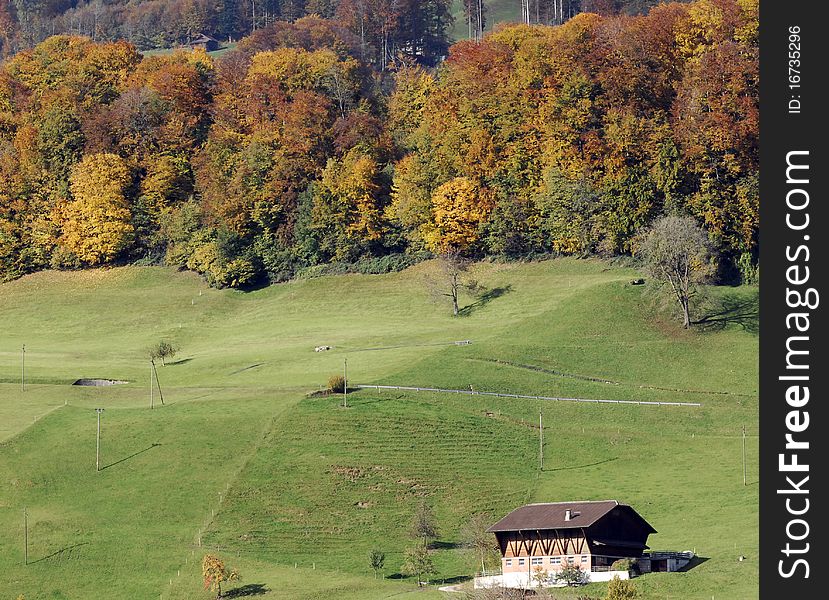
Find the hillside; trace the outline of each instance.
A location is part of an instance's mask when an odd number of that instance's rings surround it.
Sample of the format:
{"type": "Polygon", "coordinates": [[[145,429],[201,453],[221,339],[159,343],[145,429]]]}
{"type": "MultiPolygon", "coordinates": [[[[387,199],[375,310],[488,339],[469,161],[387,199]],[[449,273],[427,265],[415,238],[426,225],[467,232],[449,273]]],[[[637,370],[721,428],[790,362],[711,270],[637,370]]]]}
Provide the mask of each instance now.
{"type": "MultiPolygon", "coordinates": [[[[608,12],[618,12],[629,15],[646,14],[651,7],[664,2],[663,0],[569,0],[561,3],[566,16],[570,18],[579,12],[596,12],[604,14],[608,12]]],[[[521,21],[521,0],[485,0],[486,20],[485,31],[492,31],[498,24],[511,23],[517,23],[521,21]]],[[[464,13],[462,0],[453,0],[451,10],[454,21],[450,36],[455,41],[466,39],[468,35],[468,30],[464,13]]],[[[539,0],[540,14],[544,15],[544,9],[552,3],[544,0],[539,0]]],[[[536,2],[531,0],[530,4],[533,18],[535,13],[536,2]]]]}
{"type": "MultiPolygon", "coordinates": [[[[651,310],[646,287],[627,285],[636,272],[599,261],[560,260],[523,264],[480,263],[473,274],[492,292],[482,299],[462,297],[462,317],[432,302],[424,280],[435,275],[435,265],[427,262],[393,275],[320,277],[246,292],[210,289],[195,275],[157,267],[38,273],[0,286],[0,518],[4,595],[32,598],[211,598],[201,587],[198,559],[210,549],[241,570],[243,594],[271,598],[324,598],[441,597],[398,575],[411,514],[422,499],[434,506],[440,532],[434,581],[463,581],[475,570],[473,558],[460,547],[462,526],[476,512],[498,516],[526,501],[615,498],[633,505],[660,531],[649,540],[653,549],[694,550],[706,560],[686,573],[655,573],[635,580],[645,599],[701,600],[716,597],[746,600],[757,596],[757,340],[750,323],[736,321],[719,330],[686,332],[651,310]],[[422,392],[362,390],[351,393],[345,410],[339,397],[308,396],[341,370],[346,358],[350,382],[441,387],[585,398],[698,402],[700,407],[585,404],[422,392]],[[166,405],[150,409],[146,347],[164,337],[181,347],[179,354],[158,371],[166,405]],[[78,377],[118,378],[130,384],[95,389],[69,385],[78,377]],[[366,555],[372,547],[386,552],[385,580],[373,578],[366,555]],[[102,472],[95,473],[95,407],[102,407],[102,472]],[[748,426],[748,486],[743,486],[740,449],[742,425],[748,426]],[[544,472],[537,469],[539,411],[545,422],[544,472]],[[29,566],[23,566],[23,507],[29,514],[29,566]],[[27,389],[20,390],[20,347],[26,345],[27,389]],[[334,348],[315,354],[320,343],[334,348]]],[[[713,292],[745,306],[755,302],[756,288],[727,288],[713,292]]],[[[603,594],[595,583],[579,593],[603,594]]]]}
{"type": "Polygon", "coordinates": [[[199,272],[215,287],[249,288],[325,269],[380,273],[408,266],[421,257],[455,252],[469,257],[628,256],[635,251],[639,234],[668,212],[691,216],[719,252],[721,282],[756,282],[759,252],[759,152],[758,3],[717,0],[662,6],[639,18],[579,14],[560,26],[504,26],[478,43],[458,42],[450,48],[425,30],[437,27],[431,18],[419,34],[398,22],[398,38],[375,26],[364,44],[341,21],[313,16],[264,26],[215,58],[201,50],[142,54],[131,44],[56,35],[0,64],[0,282],[45,269],[76,269],[131,264],[172,266],[199,272]],[[393,65],[394,47],[405,47],[430,65],[448,55],[437,71],[421,64],[393,65]],[[380,58],[365,49],[378,36],[386,51],[380,58]]]}

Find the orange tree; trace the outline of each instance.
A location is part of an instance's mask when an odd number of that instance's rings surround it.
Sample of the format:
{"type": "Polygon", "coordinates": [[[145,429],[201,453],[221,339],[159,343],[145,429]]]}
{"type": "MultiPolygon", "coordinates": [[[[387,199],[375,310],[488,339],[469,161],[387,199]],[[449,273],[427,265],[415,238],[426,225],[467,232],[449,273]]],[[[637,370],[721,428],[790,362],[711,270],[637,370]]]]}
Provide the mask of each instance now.
{"type": "Polygon", "coordinates": [[[216,599],[222,598],[221,583],[227,581],[239,580],[240,574],[234,569],[228,569],[223,560],[216,556],[208,554],[204,556],[202,563],[202,570],[204,581],[204,589],[218,592],[217,593],[216,599]]]}

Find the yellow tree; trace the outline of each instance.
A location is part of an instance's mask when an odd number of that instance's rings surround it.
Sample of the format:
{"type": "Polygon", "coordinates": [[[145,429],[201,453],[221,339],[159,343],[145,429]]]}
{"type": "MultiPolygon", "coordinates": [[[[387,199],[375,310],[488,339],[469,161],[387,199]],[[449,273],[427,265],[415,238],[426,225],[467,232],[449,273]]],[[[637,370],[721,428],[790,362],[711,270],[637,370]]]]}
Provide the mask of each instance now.
{"type": "Polygon", "coordinates": [[[436,187],[434,173],[423,156],[418,153],[411,153],[402,158],[395,166],[394,175],[391,192],[391,202],[388,207],[386,217],[400,224],[412,244],[418,247],[422,247],[422,232],[423,226],[431,221],[431,195],[436,187]]]}
{"type": "Polygon", "coordinates": [[[228,581],[238,580],[240,576],[238,572],[234,569],[228,569],[225,565],[223,560],[216,556],[208,554],[204,556],[202,563],[202,570],[204,581],[204,588],[217,592],[217,600],[222,597],[221,586],[223,582],[228,581]]]}
{"type": "Polygon", "coordinates": [[[140,190],[149,210],[156,217],[161,213],[170,209],[174,204],[187,198],[192,191],[192,184],[190,180],[189,165],[185,159],[165,154],[151,157],[148,162],[145,176],[141,183],[140,190]]]}
{"type": "Polygon", "coordinates": [[[63,232],[60,242],[64,249],[75,256],[82,264],[95,265],[110,262],[132,242],[134,230],[131,221],[131,211],[125,195],[125,189],[130,181],[130,173],[122,158],[113,154],[104,153],[85,156],[73,169],[70,176],[70,190],[74,199],[65,207],[62,223],[63,232]]]}
{"type": "Polygon", "coordinates": [[[386,229],[380,205],[381,187],[378,183],[379,171],[377,162],[371,157],[354,148],[345,155],[342,160],[330,159],[318,184],[312,211],[313,227],[319,232],[321,248],[336,259],[347,260],[361,245],[379,240],[386,229]]]}
{"type": "Polygon", "coordinates": [[[432,196],[432,210],[433,222],[425,236],[428,246],[432,251],[443,254],[451,252],[463,252],[478,240],[480,228],[490,214],[494,204],[491,192],[480,187],[470,179],[465,177],[457,177],[438,187],[432,196]]]}

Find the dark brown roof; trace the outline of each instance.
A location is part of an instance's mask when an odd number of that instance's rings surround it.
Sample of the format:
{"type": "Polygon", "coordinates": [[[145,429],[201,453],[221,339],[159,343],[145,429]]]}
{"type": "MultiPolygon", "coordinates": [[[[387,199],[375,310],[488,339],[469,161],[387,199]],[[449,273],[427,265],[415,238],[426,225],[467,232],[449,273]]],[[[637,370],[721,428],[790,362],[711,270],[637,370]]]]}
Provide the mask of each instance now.
{"type": "MultiPolygon", "coordinates": [[[[631,511],[643,521],[645,520],[629,506],[620,504],[613,499],[603,501],[585,501],[529,504],[514,510],[492,526],[487,531],[491,532],[556,529],[589,527],[617,507],[622,507],[631,511]],[[566,520],[566,510],[571,510],[571,520],[566,520]]],[[[654,532],[653,528],[645,522],[654,532]]]]}
{"type": "Polygon", "coordinates": [[[202,33],[195,38],[190,41],[190,45],[199,44],[204,44],[209,42],[213,42],[220,43],[215,39],[202,33]]]}

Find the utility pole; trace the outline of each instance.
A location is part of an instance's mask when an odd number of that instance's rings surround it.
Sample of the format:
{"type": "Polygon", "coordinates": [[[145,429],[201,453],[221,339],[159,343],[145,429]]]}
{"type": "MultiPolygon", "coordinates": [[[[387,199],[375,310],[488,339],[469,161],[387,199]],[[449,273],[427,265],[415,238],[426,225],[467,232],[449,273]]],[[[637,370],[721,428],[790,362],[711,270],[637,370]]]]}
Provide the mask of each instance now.
{"type": "Polygon", "coordinates": [[[28,519],[27,510],[24,506],[24,564],[28,566],[28,519]]]}
{"type": "Polygon", "coordinates": [[[539,458],[540,470],[543,471],[543,421],[542,419],[544,414],[540,412],[539,417],[540,446],[539,449],[539,458]]]}
{"type": "Polygon", "coordinates": [[[101,413],[105,410],[102,408],[96,408],[95,410],[97,414],[97,425],[96,448],[96,472],[100,470],[100,459],[99,461],[100,453],[100,441],[101,419],[101,413]]]}
{"type": "Polygon", "coordinates": [[[164,403],[163,395],[157,373],[157,369],[153,360],[152,363],[152,371],[155,377],[155,381],[159,392],[159,396],[163,407],[164,403]]]}
{"type": "Polygon", "coordinates": [[[154,366],[154,362],[151,358],[150,386],[150,393],[151,409],[155,408],[154,407],[154,395],[153,388],[154,366]]]}
{"type": "Polygon", "coordinates": [[[745,425],[743,425],[742,432],[742,448],[743,470],[743,476],[744,486],[748,485],[747,484],[746,461],[746,430],[745,425]]]}
{"type": "Polygon", "coordinates": [[[343,407],[346,408],[348,407],[347,392],[347,387],[348,389],[347,382],[347,357],[344,360],[344,378],[343,401],[343,407]]]}
{"type": "Polygon", "coordinates": [[[21,391],[25,393],[25,343],[22,347],[21,374],[21,391]]]}

